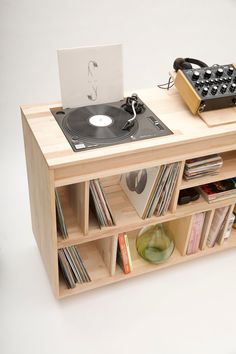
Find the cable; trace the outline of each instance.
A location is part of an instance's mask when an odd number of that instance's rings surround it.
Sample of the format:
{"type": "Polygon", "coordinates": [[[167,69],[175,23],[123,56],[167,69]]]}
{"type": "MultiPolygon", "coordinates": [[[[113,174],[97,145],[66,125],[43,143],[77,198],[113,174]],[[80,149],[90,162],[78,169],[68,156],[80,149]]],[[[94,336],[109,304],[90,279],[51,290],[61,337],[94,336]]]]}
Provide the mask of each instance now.
{"type": "Polygon", "coordinates": [[[168,90],[174,86],[174,81],[170,75],[168,82],[163,84],[158,84],[157,86],[158,88],[168,90]],[[168,87],[165,87],[166,86],[168,87]]]}

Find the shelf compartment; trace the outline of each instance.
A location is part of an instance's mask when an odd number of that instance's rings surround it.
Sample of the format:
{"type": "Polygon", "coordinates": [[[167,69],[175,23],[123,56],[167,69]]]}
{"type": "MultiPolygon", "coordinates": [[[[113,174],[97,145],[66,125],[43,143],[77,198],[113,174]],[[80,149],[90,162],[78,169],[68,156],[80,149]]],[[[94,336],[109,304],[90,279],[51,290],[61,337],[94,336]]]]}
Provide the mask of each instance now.
{"type": "Polygon", "coordinates": [[[183,178],[181,183],[180,185],[180,189],[186,189],[192,187],[198,186],[209,183],[234,177],[236,176],[236,151],[228,151],[230,152],[221,153],[220,156],[222,157],[223,161],[223,165],[218,174],[214,175],[210,175],[193,179],[188,181],[183,178]]]}
{"type": "Polygon", "coordinates": [[[58,231],[58,243],[62,243],[67,240],[74,241],[79,237],[83,237],[88,231],[89,217],[88,215],[89,211],[89,186],[88,182],[81,183],[57,188],[60,198],[62,210],[64,217],[68,233],[68,239],[63,239],[63,238],[58,231]]]}
{"type": "MultiPolygon", "coordinates": [[[[224,238],[224,234],[227,229],[229,224],[229,220],[234,208],[235,204],[230,204],[232,205],[228,205],[229,209],[223,222],[223,226],[220,230],[215,242],[217,244],[221,245],[223,244],[225,240],[224,238]]],[[[216,209],[213,212],[213,217],[215,212],[216,209]]]]}
{"type": "MultiPolygon", "coordinates": [[[[84,243],[92,240],[99,239],[126,231],[126,232],[160,222],[177,219],[183,217],[202,211],[207,211],[222,206],[232,204],[236,202],[236,197],[217,202],[210,204],[208,203],[200,196],[199,200],[190,203],[185,205],[178,205],[175,213],[167,212],[166,215],[159,217],[154,216],[147,219],[141,219],[123,191],[119,184],[110,183],[108,178],[103,185],[106,196],[115,218],[116,224],[115,226],[99,228],[99,227],[94,216],[90,214],[90,221],[88,234],[84,236],[76,223],[76,219],[73,215],[69,215],[68,219],[72,224],[68,224],[69,234],[69,239],[58,239],[58,249],[70,245],[84,243]]],[[[70,209],[69,213],[73,214],[73,210],[70,209]]]]}
{"type": "Polygon", "coordinates": [[[91,289],[99,284],[99,282],[110,277],[115,274],[116,255],[117,249],[117,236],[114,236],[82,244],[78,246],[79,252],[88,273],[91,279],[91,282],[82,284],[76,283],[76,287],[72,289],[68,289],[66,284],[61,274],[60,273],[59,280],[59,297],[63,296],[64,293],[68,294],[71,292],[79,292],[91,289]]]}
{"type": "Polygon", "coordinates": [[[206,248],[204,251],[195,253],[195,254],[183,256],[180,253],[177,247],[175,249],[172,255],[169,260],[164,263],[158,264],[159,265],[152,264],[146,261],[139,256],[136,247],[136,242],[137,230],[129,234],[129,244],[132,258],[133,266],[133,271],[128,274],[124,274],[120,267],[117,267],[116,276],[116,281],[132,277],[139,275],[156,270],[162,269],[170,266],[188,261],[194,259],[232,248],[236,248],[236,230],[233,229],[229,238],[223,245],[216,245],[212,248],[206,248]]]}
{"type": "MultiPolygon", "coordinates": [[[[101,261],[101,257],[97,250],[95,250],[95,256],[100,260],[104,273],[102,272],[98,275],[97,271],[90,270],[90,275],[95,279],[93,282],[76,286],[76,288],[72,289],[67,289],[65,283],[60,279],[59,285],[60,289],[59,294],[59,298],[63,298],[71,295],[80,293],[117,282],[135,277],[140,275],[159,270],[175,265],[189,261],[219,252],[231,249],[236,248],[236,229],[233,229],[230,236],[228,240],[221,245],[216,244],[214,248],[207,248],[201,252],[186,256],[182,256],[176,247],[172,255],[168,261],[164,263],[157,265],[151,264],[142,259],[138,254],[136,250],[136,239],[137,231],[129,232],[129,244],[131,252],[133,264],[133,271],[128,274],[124,274],[120,267],[116,267],[116,272],[114,276],[110,276],[110,275],[106,268],[105,272],[104,270],[105,266],[103,261],[101,261]]],[[[90,251],[85,249],[83,255],[88,253],[91,259],[90,251]]]]}

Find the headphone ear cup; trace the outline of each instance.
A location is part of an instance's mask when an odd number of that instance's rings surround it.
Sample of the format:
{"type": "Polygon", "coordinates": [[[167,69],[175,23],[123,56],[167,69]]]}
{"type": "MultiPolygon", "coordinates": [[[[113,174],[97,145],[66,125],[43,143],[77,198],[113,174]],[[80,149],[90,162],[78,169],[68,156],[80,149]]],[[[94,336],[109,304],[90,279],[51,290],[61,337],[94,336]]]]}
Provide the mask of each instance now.
{"type": "Polygon", "coordinates": [[[184,58],[178,58],[174,61],[173,68],[174,68],[176,72],[180,69],[181,70],[188,69],[192,69],[192,67],[191,63],[187,62],[184,58]]]}
{"type": "Polygon", "coordinates": [[[175,59],[175,60],[173,64],[173,68],[174,68],[176,72],[180,69],[182,69],[182,66],[185,60],[183,59],[185,58],[179,58],[175,59]]]}
{"type": "Polygon", "coordinates": [[[182,69],[184,70],[185,69],[192,69],[192,65],[189,63],[185,61],[182,65],[182,69]]]}

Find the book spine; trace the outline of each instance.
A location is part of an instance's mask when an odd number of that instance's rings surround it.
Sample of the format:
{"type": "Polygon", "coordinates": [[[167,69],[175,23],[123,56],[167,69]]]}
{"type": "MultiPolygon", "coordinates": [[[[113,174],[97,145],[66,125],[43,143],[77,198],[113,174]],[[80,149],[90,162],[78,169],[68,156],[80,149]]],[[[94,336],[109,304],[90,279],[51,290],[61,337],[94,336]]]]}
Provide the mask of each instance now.
{"type": "Polygon", "coordinates": [[[196,214],[194,215],[193,216],[191,231],[188,244],[187,253],[186,251],[187,255],[193,254],[192,253],[193,247],[195,236],[196,238],[196,214]]]}
{"type": "Polygon", "coordinates": [[[205,217],[205,213],[200,213],[198,214],[197,215],[196,233],[196,235],[192,251],[192,253],[196,253],[198,251],[201,238],[202,234],[202,231],[204,223],[205,217]]]}
{"type": "Polygon", "coordinates": [[[229,209],[229,206],[225,206],[227,207],[224,207],[216,209],[212,222],[210,231],[208,236],[207,243],[208,247],[212,247],[214,246],[222,224],[223,224],[224,220],[229,209]]]}
{"type": "Polygon", "coordinates": [[[118,241],[121,255],[122,259],[124,273],[127,274],[131,272],[131,270],[130,268],[128,254],[125,240],[125,236],[124,233],[118,235],[118,241]]]}
{"type": "Polygon", "coordinates": [[[123,235],[125,236],[125,241],[127,252],[128,258],[130,269],[131,272],[133,269],[133,267],[131,255],[129,244],[128,238],[127,234],[123,235]]]}

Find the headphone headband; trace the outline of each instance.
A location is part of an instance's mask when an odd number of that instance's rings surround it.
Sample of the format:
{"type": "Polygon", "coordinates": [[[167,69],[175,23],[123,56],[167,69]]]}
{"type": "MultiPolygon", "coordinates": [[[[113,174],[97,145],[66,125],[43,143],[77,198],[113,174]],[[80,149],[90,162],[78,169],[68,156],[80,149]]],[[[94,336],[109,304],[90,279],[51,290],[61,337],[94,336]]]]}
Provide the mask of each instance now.
{"type": "Polygon", "coordinates": [[[173,66],[175,70],[175,71],[187,69],[192,69],[192,65],[190,64],[194,64],[200,67],[208,67],[208,65],[202,61],[197,59],[191,58],[179,58],[175,59],[173,66]]]}

